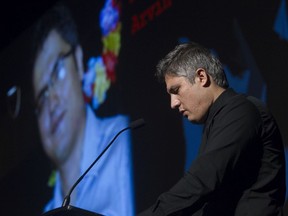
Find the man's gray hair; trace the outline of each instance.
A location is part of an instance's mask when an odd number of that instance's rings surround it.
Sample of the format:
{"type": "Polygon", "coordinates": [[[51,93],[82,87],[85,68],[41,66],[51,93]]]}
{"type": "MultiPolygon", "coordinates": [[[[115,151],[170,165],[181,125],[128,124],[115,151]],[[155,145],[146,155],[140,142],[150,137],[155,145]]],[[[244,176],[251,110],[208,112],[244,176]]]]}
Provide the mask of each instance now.
{"type": "Polygon", "coordinates": [[[217,85],[224,88],[228,88],[229,85],[224,71],[221,63],[219,59],[209,50],[194,42],[191,42],[178,45],[161,60],[159,62],[157,66],[157,71],[155,75],[160,81],[164,81],[165,75],[180,76],[187,77],[189,81],[193,84],[195,82],[196,70],[200,68],[205,69],[208,75],[210,75],[217,85]]]}

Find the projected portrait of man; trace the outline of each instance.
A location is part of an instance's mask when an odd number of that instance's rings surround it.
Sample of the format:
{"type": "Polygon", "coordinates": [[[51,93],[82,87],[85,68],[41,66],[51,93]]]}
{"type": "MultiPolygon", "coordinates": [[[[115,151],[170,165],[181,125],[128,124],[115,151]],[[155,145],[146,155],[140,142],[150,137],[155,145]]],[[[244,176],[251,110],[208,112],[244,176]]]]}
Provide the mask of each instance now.
{"type": "MultiPolygon", "coordinates": [[[[53,197],[45,207],[45,211],[60,207],[66,195],[77,180],[104,149],[117,133],[128,125],[128,117],[120,114],[103,118],[97,117],[89,105],[85,103],[82,88],[83,77],[84,73],[83,52],[78,40],[76,28],[69,11],[66,7],[57,5],[44,15],[35,28],[35,51],[33,71],[33,82],[35,106],[39,129],[44,150],[57,169],[56,173],[53,197]]],[[[130,134],[126,132],[119,136],[113,145],[89,172],[71,194],[71,205],[106,215],[128,216],[133,215],[132,184],[130,153],[130,134]]]]}

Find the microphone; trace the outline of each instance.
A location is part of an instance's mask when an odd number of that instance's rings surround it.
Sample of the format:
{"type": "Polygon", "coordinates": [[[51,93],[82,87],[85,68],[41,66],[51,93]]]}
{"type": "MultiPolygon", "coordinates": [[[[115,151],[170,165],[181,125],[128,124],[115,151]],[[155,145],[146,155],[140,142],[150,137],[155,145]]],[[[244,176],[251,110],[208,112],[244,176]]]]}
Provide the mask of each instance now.
{"type": "Polygon", "coordinates": [[[79,178],[74,184],[71,188],[69,192],[64,199],[62,205],[62,207],[66,207],[68,206],[70,202],[70,198],[72,193],[75,188],[85,176],[96,163],[102,156],[110,147],[119,135],[123,132],[129,129],[131,129],[133,130],[141,127],[145,125],[145,123],[144,119],[141,118],[130,123],[129,126],[119,131],[105,148],[94,161],[88,168],[79,178]]]}
{"type": "Polygon", "coordinates": [[[128,129],[130,126],[130,129],[133,129],[131,130],[139,128],[145,125],[145,123],[144,119],[141,118],[141,119],[136,120],[130,123],[128,129]]]}

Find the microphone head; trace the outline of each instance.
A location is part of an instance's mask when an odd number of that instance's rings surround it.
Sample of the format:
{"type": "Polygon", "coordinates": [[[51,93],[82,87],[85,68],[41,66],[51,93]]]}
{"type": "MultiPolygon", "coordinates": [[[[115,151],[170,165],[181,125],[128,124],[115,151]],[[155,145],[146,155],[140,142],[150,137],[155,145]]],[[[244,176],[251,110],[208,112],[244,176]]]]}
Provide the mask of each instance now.
{"type": "Polygon", "coordinates": [[[145,122],[143,118],[136,120],[130,123],[129,127],[132,129],[136,129],[141,127],[145,125],[145,122]]]}

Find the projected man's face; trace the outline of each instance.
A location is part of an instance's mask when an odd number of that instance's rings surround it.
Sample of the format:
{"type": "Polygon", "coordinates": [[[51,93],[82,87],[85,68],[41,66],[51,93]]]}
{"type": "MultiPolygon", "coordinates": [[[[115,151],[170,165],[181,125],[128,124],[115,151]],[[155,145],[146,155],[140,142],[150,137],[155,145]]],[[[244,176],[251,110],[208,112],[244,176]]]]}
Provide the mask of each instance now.
{"type": "Polygon", "coordinates": [[[64,41],[56,31],[51,31],[47,38],[35,61],[33,77],[34,91],[34,95],[36,103],[36,109],[41,138],[44,145],[44,149],[49,157],[57,164],[63,164],[69,157],[75,148],[77,148],[77,143],[81,143],[82,136],[85,123],[85,105],[81,89],[82,61],[82,53],[79,47],[73,50],[69,44],[64,41]],[[80,51],[81,55],[78,55],[80,51]]]}

